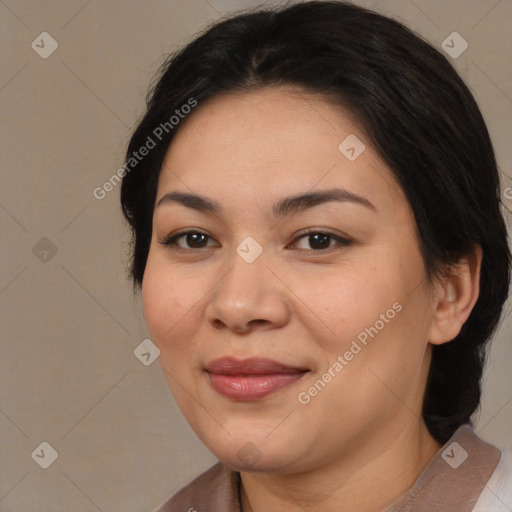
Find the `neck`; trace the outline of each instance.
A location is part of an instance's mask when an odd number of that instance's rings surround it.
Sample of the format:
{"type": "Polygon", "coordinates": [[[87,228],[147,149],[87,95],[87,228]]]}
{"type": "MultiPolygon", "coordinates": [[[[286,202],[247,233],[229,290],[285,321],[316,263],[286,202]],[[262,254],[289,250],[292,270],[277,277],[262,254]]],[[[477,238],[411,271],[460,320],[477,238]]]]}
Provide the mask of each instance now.
{"type": "Polygon", "coordinates": [[[360,512],[379,512],[411,487],[441,446],[429,433],[423,421],[392,432],[383,432],[346,456],[327,465],[298,473],[241,473],[241,512],[265,512],[269,510],[280,512],[346,512],[356,510],[360,512]],[[394,439],[391,443],[382,444],[383,439],[394,439]]]}

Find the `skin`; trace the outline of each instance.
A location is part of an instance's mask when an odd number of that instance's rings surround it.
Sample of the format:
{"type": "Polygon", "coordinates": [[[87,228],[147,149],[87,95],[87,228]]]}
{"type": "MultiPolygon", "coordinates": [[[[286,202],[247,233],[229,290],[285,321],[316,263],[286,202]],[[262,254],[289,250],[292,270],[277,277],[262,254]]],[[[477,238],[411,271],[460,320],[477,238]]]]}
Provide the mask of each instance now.
{"type": "Polygon", "coordinates": [[[201,440],[226,466],[242,474],[242,511],[378,511],[410,487],[440,447],[428,432],[420,415],[432,346],[455,338],[477,299],[481,253],[479,247],[447,277],[428,284],[420,251],[415,220],[405,196],[353,115],[314,95],[285,86],[252,92],[221,95],[199,106],[181,125],[167,153],[159,179],[156,205],[166,193],[177,191],[205,196],[219,203],[223,211],[213,214],[167,200],[154,209],[152,241],[142,286],[143,311],[153,340],[161,352],[159,360],[169,387],[186,419],[201,440]],[[221,356],[244,358],[261,356],[310,370],[300,381],[260,400],[240,402],[228,399],[213,390],[203,366],[221,356]],[[359,333],[372,326],[397,302],[402,308],[306,406],[298,401],[298,394],[309,389],[349,348],[359,333]],[[271,208],[281,198],[333,188],[345,189],[370,201],[374,209],[352,202],[329,201],[276,219],[271,208]],[[356,134],[367,148],[355,161],[349,161],[337,147],[350,134],[356,134]],[[264,250],[253,263],[247,263],[235,250],[250,235],[264,250]],[[333,237],[322,250],[303,233],[307,229],[349,239],[351,244],[339,244],[333,237]],[[207,238],[179,238],[175,247],[162,245],[167,236],[188,231],[201,231],[207,238]],[[240,459],[237,454],[244,445],[254,456],[252,462],[240,459]]]}

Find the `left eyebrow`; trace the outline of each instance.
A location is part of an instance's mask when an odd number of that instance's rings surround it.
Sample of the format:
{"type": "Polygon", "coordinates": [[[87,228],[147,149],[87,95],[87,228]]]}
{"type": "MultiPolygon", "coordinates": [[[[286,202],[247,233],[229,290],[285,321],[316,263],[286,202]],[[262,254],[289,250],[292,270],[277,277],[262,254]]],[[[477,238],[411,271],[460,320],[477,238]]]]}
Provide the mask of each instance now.
{"type": "Polygon", "coordinates": [[[292,212],[303,211],[323,203],[334,201],[341,202],[347,202],[360,205],[377,212],[376,207],[367,199],[345,189],[334,188],[334,189],[306,193],[282,199],[273,206],[273,212],[275,217],[283,217],[292,212]]]}
{"type": "MultiPolygon", "coordinates": [[[[345,189],[334,188],[321,191],[309,192],[284,198],[273,205],[272,210],[275,217],[280,218],[290,214],[290,213],[303,211],[324,203],[335,201],[345,203],[351,203],[363,206],[377,213],[376,207],[367,199],[345,189]]],[[[157,203],[156,208],[166,203],[177,203],[189,208],[199,211],[220,215],[222,209],[219,203],[204,196],[181,192],[168,192],[157,203]]]]}

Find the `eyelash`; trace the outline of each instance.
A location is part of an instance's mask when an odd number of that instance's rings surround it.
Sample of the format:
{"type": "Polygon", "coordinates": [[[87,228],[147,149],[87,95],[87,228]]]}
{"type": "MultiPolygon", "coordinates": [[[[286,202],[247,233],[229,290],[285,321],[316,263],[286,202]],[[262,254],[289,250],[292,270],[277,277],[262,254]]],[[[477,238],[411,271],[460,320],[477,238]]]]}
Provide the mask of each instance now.
{"type": "MultiPolygon", "coordinates": [[[[194,230],[183,232],[177,234],[171,235],[167,237],[159,243],[173,250],[197,251],[208,248],[208,246],[197,248],[187,248],[179,246],[177,242],[180,239],[189,235],[202,235],[209,239],[213,239],[208,234],[194,230]]],[[[331,233],[317,230],[311,230],[303,233],[291,242],[293,246],[297,241],[312,235],[323,235],[328,237],[336,242],[338,247],[346,247],[352,244],[352,240],[335,235],[331,233]]],[[[322,249],[298,249],[301,251],[314,252],[319,253],[329,251],[337,247],[335,246],[322,249]]]]}

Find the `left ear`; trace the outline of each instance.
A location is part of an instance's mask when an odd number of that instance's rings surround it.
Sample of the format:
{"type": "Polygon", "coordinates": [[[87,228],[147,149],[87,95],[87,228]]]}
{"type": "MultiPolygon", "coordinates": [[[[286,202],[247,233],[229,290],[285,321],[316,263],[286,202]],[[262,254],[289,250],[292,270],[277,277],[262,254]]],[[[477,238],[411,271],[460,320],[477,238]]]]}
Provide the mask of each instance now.
{"type": "Polygon", "coordinates": [[[450,271],[449,275],[445,277],[444,282],[436,286],[433,318],[429,333],[428,341],[436,346],[452,340],[458,335],[463,325],[468,318],[478,298],[480,289],[480,276],[482,257],[482,248],[476,243],[471,253],[459,261],[450,271]]]}

